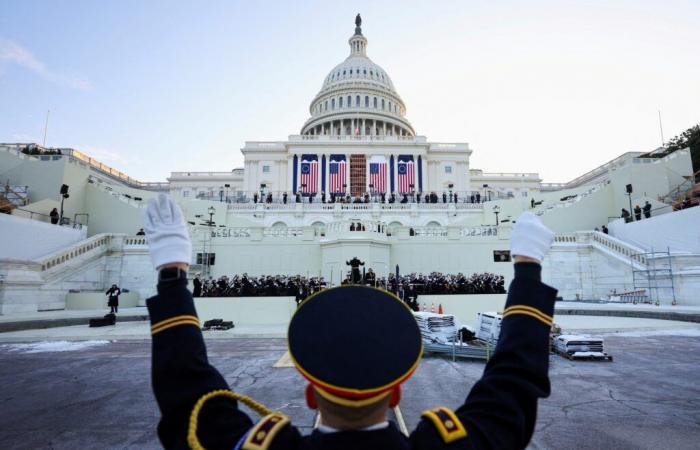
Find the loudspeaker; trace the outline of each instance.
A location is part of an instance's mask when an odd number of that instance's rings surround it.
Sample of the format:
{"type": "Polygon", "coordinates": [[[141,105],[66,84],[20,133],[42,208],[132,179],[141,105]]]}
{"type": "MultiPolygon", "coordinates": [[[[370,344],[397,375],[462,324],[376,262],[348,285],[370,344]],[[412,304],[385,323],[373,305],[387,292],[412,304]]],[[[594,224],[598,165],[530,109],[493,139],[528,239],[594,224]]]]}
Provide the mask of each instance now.
{"type": "Polygon", "coordinates": [[[626,193],[631,194],[633,191],[632,184],[627,184],[626,187],[626,193]]]}
{"type": "Polygon", "coordinates": [[[68,194],[69,186],[65,184],[63,184],[60,189],[60,193],[61,195],[65,195],[68,194]]]}

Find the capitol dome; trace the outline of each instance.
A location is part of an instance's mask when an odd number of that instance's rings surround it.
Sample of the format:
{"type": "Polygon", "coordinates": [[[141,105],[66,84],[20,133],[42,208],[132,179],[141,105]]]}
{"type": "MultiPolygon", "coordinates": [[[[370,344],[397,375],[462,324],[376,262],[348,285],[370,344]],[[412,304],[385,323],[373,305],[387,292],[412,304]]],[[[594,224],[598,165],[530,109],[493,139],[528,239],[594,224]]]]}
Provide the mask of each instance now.
{"type": "Polygon", "coordinates": [[[357,15],[355,33],[349,40],[351,54],[341,63],[332,69],[325,79],[320,91],[311,102],[310,109],[311,116],[304,125],[301,132],[302,135],[328,135],[335,136],[352,135],[375,136],[414,136],[415,132],[405,116],[405,106],[386,71],[370,59],[366,54],[367,40],[362,34],[360,14],[357,15]]]}

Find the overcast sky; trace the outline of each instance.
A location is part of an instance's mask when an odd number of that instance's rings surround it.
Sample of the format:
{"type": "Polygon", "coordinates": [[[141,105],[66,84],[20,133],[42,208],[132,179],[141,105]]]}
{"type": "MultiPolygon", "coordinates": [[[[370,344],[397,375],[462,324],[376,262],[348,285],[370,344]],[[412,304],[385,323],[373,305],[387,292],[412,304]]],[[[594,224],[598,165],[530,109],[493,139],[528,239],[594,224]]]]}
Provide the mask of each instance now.
{"type": "Polygon", "coordinates": [[[348,38],[354,33],[354,14],[361,12],[369,57],[387,71],[407,107],[407,116],[418,133],[438,142],[468,142],[473,150],[470,167],[492,172],[539,172],[547,182],[567,181],[627,151],[650,151],[661,144],[657,110],[661,113],[666,140],[700,121],[700,1],[429,1],[278,2],[228,1],[53,1],[4,1],[0,10],[0,142],[42,142],[46,111],[51,109],[46,145],[77,148],[143,181],[162,181],[172,171],[220,171],[242,166],[241,148],[246,140],[282,140],[298,132],[309,115],[308,107],[328,72],[349,54],[348,38]]]}

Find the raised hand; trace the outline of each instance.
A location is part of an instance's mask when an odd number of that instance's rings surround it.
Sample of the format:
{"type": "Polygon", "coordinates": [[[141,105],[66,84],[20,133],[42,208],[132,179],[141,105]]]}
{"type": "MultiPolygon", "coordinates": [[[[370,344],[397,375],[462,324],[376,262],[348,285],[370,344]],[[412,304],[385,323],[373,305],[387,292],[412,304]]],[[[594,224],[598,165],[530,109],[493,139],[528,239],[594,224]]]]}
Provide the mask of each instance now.
{"type": "Polygon", "coordinates": [[[157,199],[150,199],[143,213],[143,220],[151,257],[154,267],[158,269],[167,264],[178,263],[190,264],[192,248],[191,242],[183,219],[183,215],[179,207],[168,195],[161,193],[157,199]]]}
{"type": "Polygon", "coordinates": [[[517,220],[511,235],[511,255],[531,258],[541,263],[549,249],[554,238],[554,233],[544,225],[542,223],[537,216],[529,212],[524,212],[517,220]]]}

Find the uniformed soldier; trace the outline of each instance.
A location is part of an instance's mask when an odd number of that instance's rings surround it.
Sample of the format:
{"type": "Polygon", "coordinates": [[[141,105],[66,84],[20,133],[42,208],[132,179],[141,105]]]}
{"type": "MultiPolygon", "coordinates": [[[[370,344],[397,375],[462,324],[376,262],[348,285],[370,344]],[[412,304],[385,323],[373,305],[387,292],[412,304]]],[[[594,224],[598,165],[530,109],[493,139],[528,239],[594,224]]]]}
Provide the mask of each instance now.
{"type": "Polygon", "coordinates": [[[178,206],[163,194],[149,202],[143,214],[153,263],[159,271],[158,295],[147,300],[153,341],[152,384],[162,415],[157,431],[164,448],[220,449],[461,449],[474,448],[525,449],[534,431],[538,399],[549,395],[548,362],[549,335],[556,291],[540,282],[540,264],[554,236],[533,214],[523,213],[512,230],[511,251],[515,258],[515,275],[508,293],[499,342],[479,381],[472,388],[464,403],[455,412],[442,406],[424,412],[416,429],[407,438],[387,417],[387,409],[400,403],[402,383],[416,370],[422,354],[421,337],[416,322],[406,306],[393,295],[370,287],[350,286],[321,291],[305,300],[292,318],[288,334],[290,357],[308,383],[305,393],[309,407],[320,409],[321,425],[309,435],[303,437],[287,416],[270,410],[248,398],[232,391],[220,373],[209,363],[192,297],[187,288],[187,270],[192,247],[178,206]],[[255,424],[238,406],[240,400],[264,416],[255,424]],[[355,308],[346,308],[351,300],[355,308]]]}

